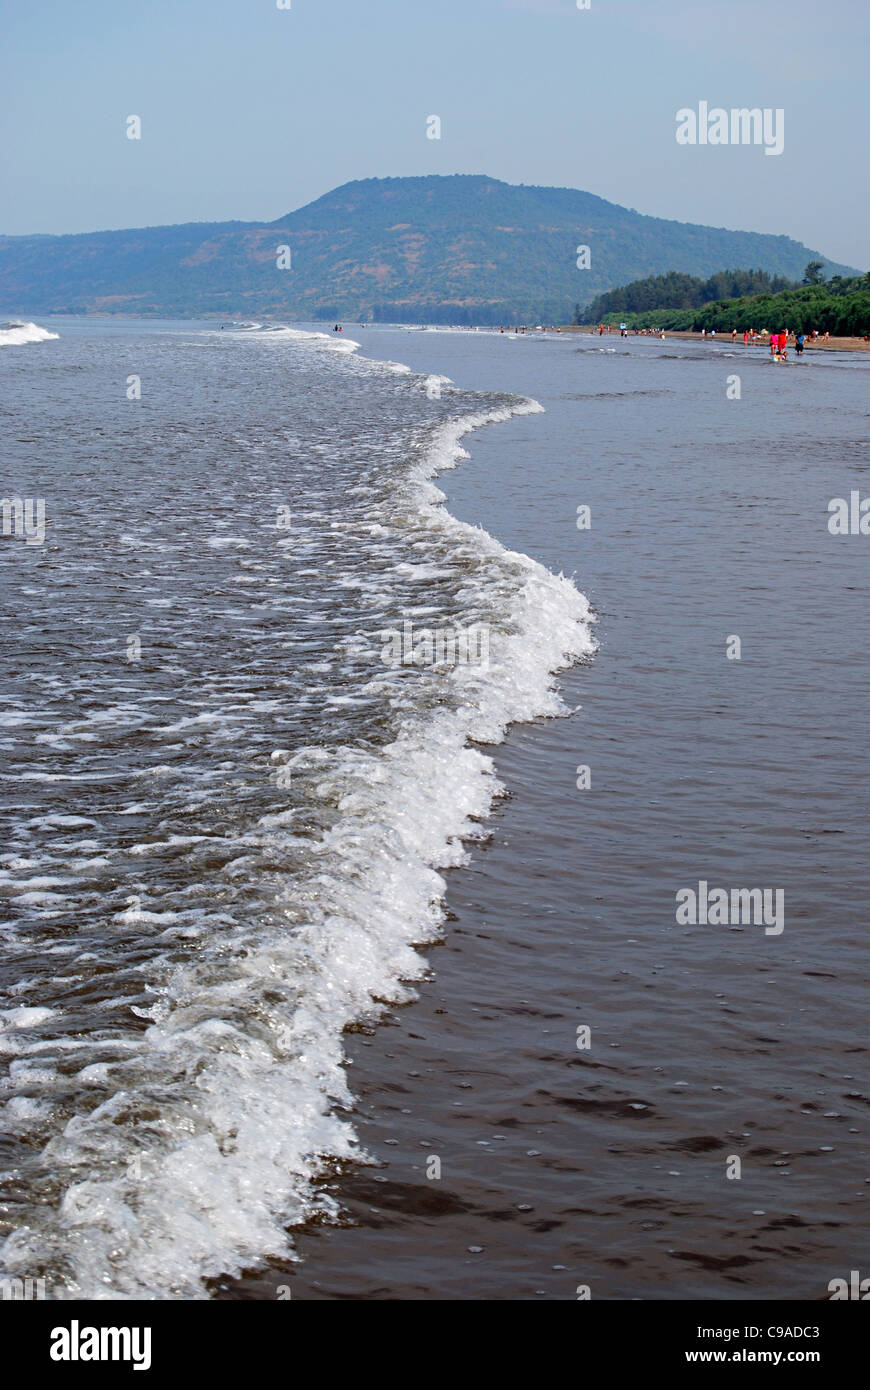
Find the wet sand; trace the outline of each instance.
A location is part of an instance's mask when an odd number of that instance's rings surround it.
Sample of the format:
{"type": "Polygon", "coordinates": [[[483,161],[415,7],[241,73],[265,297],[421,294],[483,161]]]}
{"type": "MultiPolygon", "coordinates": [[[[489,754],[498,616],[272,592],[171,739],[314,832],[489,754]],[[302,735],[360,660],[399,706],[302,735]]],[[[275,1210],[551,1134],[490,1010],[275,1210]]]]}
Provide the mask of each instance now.
{"type": "MultiPolygon", "coordinates": [[[[585,922],[558,889],[559,865],[578,858],[571,834],[571,791],[554,797],[549,826],[542,828],[522,791],[563,774],[573,736],[566,725],[516,729],[499,754],[499,770],[518,795],[501,810],[492,842],[470,868],[450,874],[448,938],[429,954],[435,978],[376,1035],[348,1037],[358,1132],[377,1167],[348,1169],[327,1183],[346,1213],[341,1226],[309,1227],[297,1240],[302,1263],[226,1285],[218,1297],[272,1299],[283,1285],[293,1298],[335,1300],[575,1300],[582,1285],[600,1299],[822,1298],[838,1245],[852,1249],[845,1203],[826,1204],[812,1180],[813,1150],[846,1123],[822,1119],[824,1109],[844,1109],[833,1086],[824,1102],[811,1059],[787,1113],[802,1126],[800,1160],[785,1158],[795,1138],[779,1107],[768,1108],[763,1078],[777,1052],[784,1021],[740,1004],[740,972],[683,980],[672,953],[615,927],[603,912],[585,922]],[[718,1015],[724,1029],[748,1025],[760,1079],[741,1092],[726,1061],[710,1054],[704,1019],[718,1015]],[[742,1154],[751,1180],[729,1183],[724,1166],[728,1153],[742,1154]],[[575,1048],[578,1021],[593,1025],[593,1047],[584,1054],[575,1048]],[[441,1180],[428,1179],[433,1157],[441,1160],[441,1180]]],[[[763,996],[769,970],[747,952],[743,964],[763,996]]],[[[844,1045],[841,1073],[858,1069],[844,1045]]]]}

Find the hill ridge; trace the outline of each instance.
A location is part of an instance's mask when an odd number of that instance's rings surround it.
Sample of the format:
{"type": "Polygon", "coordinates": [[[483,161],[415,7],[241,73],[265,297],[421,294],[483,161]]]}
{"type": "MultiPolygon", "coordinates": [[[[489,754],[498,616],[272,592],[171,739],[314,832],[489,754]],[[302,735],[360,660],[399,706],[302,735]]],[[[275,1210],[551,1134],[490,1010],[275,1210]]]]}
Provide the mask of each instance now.
{"type": "Polygon", "coordinates": [[[756,268],[797,280],[810,259],[823,259],[828,275],[855,273],[788,237],[684,223],[637,212],[579,189],[507,183],[484,174],[430,174],[351,180],[273,221],[196,222],[71,234],[0,237],[0,313],[131,313],[156,316],[231,316],[472,323],[564,321],[598,294],[636,279],[675,270],[705,277],[725,268],[756,268]],[[590,246],[590,269],[577,269],[577,247],[590,246]],[[290,246],[289,268],[278,268],[279,245],[290,246]]]}

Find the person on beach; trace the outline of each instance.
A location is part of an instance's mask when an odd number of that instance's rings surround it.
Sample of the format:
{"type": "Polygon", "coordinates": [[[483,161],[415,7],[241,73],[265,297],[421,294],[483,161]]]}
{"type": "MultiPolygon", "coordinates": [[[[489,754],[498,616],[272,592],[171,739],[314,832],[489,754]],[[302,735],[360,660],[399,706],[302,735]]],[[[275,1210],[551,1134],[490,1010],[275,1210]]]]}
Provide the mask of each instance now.
{"type": "Polygon", "coordinates": [[[799,333],[796,337],[795,343],[796,347],[796,352],[798,356],[803,355],[804,345],[804,337],[803,333],[799,333]]]}
{"type": "Polygon", "coordinates": [[[745,330],[743,335],[744,339],[744,346],[747,346],[749,342],[749,330],[745,330]]]}

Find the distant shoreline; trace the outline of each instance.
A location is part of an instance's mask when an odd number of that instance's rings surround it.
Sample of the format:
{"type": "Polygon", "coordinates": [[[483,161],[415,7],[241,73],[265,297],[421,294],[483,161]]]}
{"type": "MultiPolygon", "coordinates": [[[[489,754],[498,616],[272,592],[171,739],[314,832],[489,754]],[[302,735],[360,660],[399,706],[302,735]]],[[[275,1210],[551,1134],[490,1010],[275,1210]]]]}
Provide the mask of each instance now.
{"type": "MultiPolygon", "coordinates": [[[[832,337],[826,342],[820,338],[813,342],[806,336],[805,341],[805,351],[810,352],[818,349],[863,352],[870,352],[870,343],[859,337],[832,337]]],[[[730,334],[717,333],[715,338],[711,338],[709,333],[705,336],[700,332],[684,330],[665,330],[665,340],[673,338],[703,342],[729,343],[736,346],[743,346],[743,335],[739,332],[736,339],[731,339],[730,334]]],[[[587,326],[568,325],[561,327],[561,332],[570,332],[597,336],[597,329],[592,329],[587,326]]],[[[631,329],[627,336],[632,339],[642,336],[660,339],[660,330],[644,335],[636,334],[631,329]]],[[[762,339],[751,346],[769,346],[769,340],[762,339]]],[[[619,336],[619,330],[601,336],[613,338],[619,336]]],[[[793,345],[789,344],[790,353],[794,351],[793,345]]]]}

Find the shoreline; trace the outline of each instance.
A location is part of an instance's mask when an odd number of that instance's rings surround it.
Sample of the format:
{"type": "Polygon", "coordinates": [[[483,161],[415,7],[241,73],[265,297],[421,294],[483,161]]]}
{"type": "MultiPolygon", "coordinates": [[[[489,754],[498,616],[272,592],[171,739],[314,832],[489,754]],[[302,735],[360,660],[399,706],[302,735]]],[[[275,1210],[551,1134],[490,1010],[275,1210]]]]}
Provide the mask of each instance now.
{"type": "MultiPolygon", "coordinates": [[[[513,336],[513,330],[492,324],[458,325],[447,323],[419,324],[416,320],[399,323],[362,322],[351,319],[344,321],[346,328],[367,330],[403,331],[413,328],[436,331],[445,330],[498,335],[502,333],[513,336]]],[[[176,319],[159,315],[96,313],[69,316],[49,312],[40,317],[52,320],[79,317],[107,321],[154,323],[175,322],[205,323],[232,322],[224,316],[215,314],[176,319]]],[[[870,353],[870,341],[854,337],[832,337],[827,341],[805,342],[805,352],[823,350],[870,353]]],[[[264,325],[280,325],[300,331],[330,333],[329,320],[303,320],[265,314],[256,320],[264,325]]],[[[734,340],[727,334],[717,334],[716,338],[689,330],[665,330],[665,340],[674,339],[704,343],[727,343],[733,346],[743,346],[742,333],[734,340]]],[[[539,332],[593,336],[599,336],[596,328],[587,325],[563,324],[541,329],[526,327],[522,336],[534,339],[539,332]]],[[[658,331],[642,335],[629,329],[628,338],[661,341],[658,331]]],[[[769,340],[762,340],[746,347],[769,347],[769,340]]],[[[619,329],[600,336],[612,338],[620,336],[619,329]]]]}
{"type": "MultiPolygon", "coordinates": [[[[858,842],[843,811],[782,784],[792,744],[752,711],[774,705],[780,661],[748,660],[737,684],[724,665],[697,660],[706,625],[728,631],[778,564],[802,562],[786,528],[772,561],[767,547],[734,548],[732,532],[709,534],[709,471],[698,473],[692,411],[701,391],[709,412],[705,448],[731,457],[734,415],[705,390],[711,358],[697,353],[686,377],[668,353],[588,354],[589,380],[577,390],[574,355],[550,345],[530,354],[492,353],[479,334],[402,346],[413,370],[425,370],[535,397],[546,412],[475,433],[468,459],[439,483],[449,513],[564,574],[582,565],[579,587],[599,614],[599,654],[558,677],[573,717],[516,724],[490,754],[509,797],[498,802],[470,863],[445,873],[447,932],[426,951],[429,970],[414,999],[345,1037],[354,1129],[370,1162],[329,1161],[320,1184],[335,1211],[292,1231],[298,1264],[274,1263],[210,1285],[214,1299],[574,1301],[581,1285],[601,1299],[816,1299],[853,1256],[847,1212],[856,1182],[862,1099],[854,1089],[854,1029],[819,1030],[832,978],[841,981],[848,1020],[850,963],[831,964],[826,924],[832,855],[847,863],[858,842]],[[801,905],[785,938],[674,931],[666,905],[702,862],[708,874],[778,875],[801,905]],[[592,496],[602,523],[577,546],[566,498],[592,496]],[[647,439],[660,431],[678,443],[665,480],[648,478],[647,439]],[[748,722],[751,737],[766,740],[762,785],[740,760],[748,722]],[[621,518],[625,492],[642,488],[655,516],[621,518]],[[723,1181],[725,1159],[734,1153],[746,1159],[744,1183],[723,1181]],[[574,782],[580,758],[594,772],[595,798],[574,782]],[[620,472],[614,474],[609,451],[615,423],[623,429],[620,472]],[[774,794],[783,808],[783,826],[767,829],[767,805],[774,794]],[[808,1040],[793,1036],[796,1013],[807,1013],[808,1040]],[[717,775],[725,767],[731,791],[716,799],[717,775]],[[581,1051],[578,1024],[588,1025],[594,1043],[581,1051]],[[673,487],[689,491],[674,510],[673,487]],[[688,381],[681,409],[675,382],[688,381]],[[684,688],[673,698],[675,670],[684,688]]],[[[811,662],[804,724],[817,765],[831,760],[823,667],[811,662]]],[[[794,620],[792,573],[754,624],[757,647],[794,660],[777,635],[794,620]]],[[[798,390],[759,374],[758,418],[782,420],[786,438],[802,405],[798,390]]],[[[778,506],[806,508],[815,484],[800,471],[770,478],[778,506]]],[[[722,483],[726,519],[732,493],[755,488],[754,462],[741,452],[722,483]]],[[[802,589],[801,614],[816,637],[829,631],[830,592],[808,601],[802,589]]],[[[854,400],[855,374],[842,372],[832,388],[854,400]]],[[[856,610],[861,587],[853,580],[835,592],[856,610]]],[[[841,698],[857,719],[860,691],[841,698]]],[[[822,527],[812,565],[828,544],[822,527]]]]}
{"type": "MultiPolygon", "coordinates": [[[[820,339],[813,343],[805,341],[805,352],[810,352],[818,349],[855,352],[870,352],[870,343],[858,337],[837,337],[824,342],[820,339]]],[[[718,334],[715,338],[691,330],[665,330],[665,340],[678,339],[703,343],[725,343],[733,347],[744,347],[742,333],[733,339],[727,334],[718,334]]],[[[560,327],[560,332],[592,336],[599,336],[597,330],[584,325],[569,325],[560,327]]],[[[642,337],[651,341],[661,341],[658,331],[647,335],[635,334],[633,330],[629,330],[628,337],[633,340],[638,340],[642,337]]],[[[747,344],[747,348],[769,347],[769,340],[763,340],[747,344]]],[[[620,337],[619,329],[611,333],[606,333],[600,336],[608,338],[620,337]]],[[[789,345],[789,352],[793,351],[793,345],[789,345]]]]}
{"type": "MultiPolygon", "coordinates": [[[[509,1116],[514,1094],[498,1073],[504,1017],[547,1018],[548,993],[537,996],[524,973],[526,941],[505,942],[492,932],[493,919],[506,918],[524,882],[506,896],[501,880],[491,881],[490,859],[509,852],[510,822],[518,818],[517,837],[527,843],[534,830],[534,805],[523,800],[525,761],[536,760],[546,767],[555,738],[570,759],[578,695],[597,650],[595,645],[552,669],[549,681],[563,708],[510,719],[499,742],[471,745],[493,761],[500,788],[486,817],[486,835],[462,840],[469,859],[437,870],[445,882],[438,938],[419,942],[426,972],[413,981],[414,997],[390,1003],[378,1020],[348,1026],[342,1043],[353,1102],[346,1112],[360,1141],[352,1157],[326,1156],[315,1184],[328,1209],[289,1228],[297,1260],[266,1258],[262,1266],[204,1281],[211,1301],[270,1301],[277,1298],[342,1301],[505,1298],[502,1270],[484,1273],[478,1255],[490,1248],[489,1227],[494,1219],[514,1236],[517,1226],[526,1230],[521,1243],[536,1241],[540,1187],[547,1188],[548,1156],[531,1147],[543,1130],[529,1128],[518,1151],[521,1122],[509,1116]],[[440,1216],[439,1227],[451,1227],[448,1248],[434,1253],[432,1284],[402,1270],[404,1247],[440,1216]],[[496,1155],[514,1165],[520,1199],[507,1201],[503,1174],[488,1172],[496,1155]],[[444,1181],[430,1181],[432,1159],[445,1162],[444,1181]],[[501,1151],[502,1129],[517,1131],[501,1151]],[[516,956],[515,968],[505,968],[505,953],[516,956]]],[[[526,1270],[516,1297],[566,1297],[565,1266],[552,1262],[549,1272],[526,1270]]],[[[463,447],[454,463],[439,467],[434,477],[444,496],[439,506],[455,523],[472,524],[451,511],[450,481],[457,466],[474,456],[463,447]]],[[[460,435],[471,450],[490,434],[490,426],[543,412],[518,407],[505,422],[481,416],[460,435]]],[[[562,1236],[558,1234],[549,1259],[559,1260],[562,1236]]],[[[583,1065],[569,1052],[569,1064],[583,1065]]]]}

